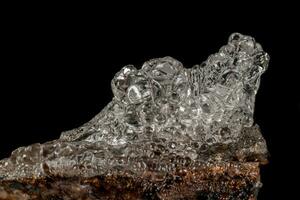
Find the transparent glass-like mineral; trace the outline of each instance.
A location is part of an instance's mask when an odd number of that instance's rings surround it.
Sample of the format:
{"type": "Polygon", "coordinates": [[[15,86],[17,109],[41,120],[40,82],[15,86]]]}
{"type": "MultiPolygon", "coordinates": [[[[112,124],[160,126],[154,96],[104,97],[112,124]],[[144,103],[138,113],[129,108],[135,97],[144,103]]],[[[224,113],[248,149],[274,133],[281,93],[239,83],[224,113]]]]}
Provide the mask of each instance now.
{"type": "Polygon", "coordinates": [[[26,147],[21,147],[12,152],[11,157],[0,161],[0,178],[6,180],[30,177],[40,177],[54,175],[67,176],[79,176],[88,177],[121,171],[137,175],[149,170],[167,173],[180,166],[195,166],[202,163],[236,161],[253,161],[250,155],[265,155],[267,151],[266,144],[260,133],[258,126],[253,123],[254,102],[262,73],[267,69],[269,57],[252,37],[235,33],[230,36],[228,43],[204,62],[191,68],[184,68],[180,62],[170,57],[153,59],[144,63],[142,67],[138,69],[131,65],[123,67],[113,78],[111,85],[114,96],[111,102],[97,115],[90,121],[78,128],[62,133],[59,139],[42,144],[36,144],[26,147]]]}

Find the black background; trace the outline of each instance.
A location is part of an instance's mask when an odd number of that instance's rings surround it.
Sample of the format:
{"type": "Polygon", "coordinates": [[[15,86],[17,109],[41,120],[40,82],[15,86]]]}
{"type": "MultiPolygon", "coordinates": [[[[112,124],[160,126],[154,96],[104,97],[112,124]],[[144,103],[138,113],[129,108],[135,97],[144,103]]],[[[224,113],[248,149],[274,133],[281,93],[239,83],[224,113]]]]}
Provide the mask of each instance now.
{"type": "MultiPolygon", "coordinates": [[[[37,142],[41,143],[58,138],[61,132],[77,127],[89,120],[101,110],[112,98],[110,82],[115,73],[124,65],[133,64],[139,68],[144,61],[155,57],[172,56],[188,67],[199,64],[226,43],[229,35],[234,31],[253,36],[270,55],[271,59],[268,71],[263,75],[256,101],[255,121],[260,125],[270,151],[270,163],[262,169],[262,181],[264,185],[260,193],[259,199],[291,199],[299,184],[291,181],[297,180],[299,167],[297,166],[299,147],[296,137],[300,132],[295,126],[299,124],[300,104],[299,97],[300,87],[296,70],[299,66],[297,52],[298,35],[296,31],[298,22],[296,17],[284,18],[285,12],[268,13],[262,8],[264,15],[260,14],[260,8],[254,8],[249,12],[241,9],[225,10],[224,14],[216,16],[217,11],[210,7],[206,7],[190,10],[155,7],[149,11],[144,10],[147,6],[131,11],[124,9],[107,11],[105,7],[85,8],[78,4],[76,8],[65,6],[61,10],[59,6],[49,9],[41,8],[9,13],[4,19],[7,23],[3,30],[6,36],[1,39],[7,44],[4,49],[1,78],[2,84],[1,124],[0,157],[8,157],[15,148],[37,142]]],[[[291,14],[289,10],[284,11],[291,14]]]]}

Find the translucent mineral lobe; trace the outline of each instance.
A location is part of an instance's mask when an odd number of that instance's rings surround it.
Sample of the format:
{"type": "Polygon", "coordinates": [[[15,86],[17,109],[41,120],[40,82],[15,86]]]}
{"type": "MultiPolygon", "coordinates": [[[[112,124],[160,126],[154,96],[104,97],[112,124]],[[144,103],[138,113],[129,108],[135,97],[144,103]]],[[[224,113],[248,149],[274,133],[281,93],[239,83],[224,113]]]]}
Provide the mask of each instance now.
{"type": "Polygon", "coordinates": [[[191,68],[184,68],[180,62],[170,57],[153,59],[144,63],[140,70],[131,65],[125,66],[116,74],[111,83],[114,98],[104,109],[89,122],[76,129],[62,133],[60,139],[42,144],[36,144],[26,147],[21,147],[12,152],[11,157],[0,161],[0,178],[9,179],[25,177],[36,177],[52,175],[72,176],[77,175],[87,177],[104,174],[113,171],[126,171],[133,174],[141,173],[146,170],[153,170],[161,172],[168,172],[182,165],[195,165],[200,162],[242,160],[252,155],[267,153],[265,142],[261,135],[257,125],[253,125],[253,117],[255,96],[258,90],[261,74],[267,69],[269,57],[252,37],[234,33],[230,37],[227,45],[223,46],[218,53],[213,54],[204,62],[191,68]],[[223,150],[218,150],[220,146],[223,150]]]}

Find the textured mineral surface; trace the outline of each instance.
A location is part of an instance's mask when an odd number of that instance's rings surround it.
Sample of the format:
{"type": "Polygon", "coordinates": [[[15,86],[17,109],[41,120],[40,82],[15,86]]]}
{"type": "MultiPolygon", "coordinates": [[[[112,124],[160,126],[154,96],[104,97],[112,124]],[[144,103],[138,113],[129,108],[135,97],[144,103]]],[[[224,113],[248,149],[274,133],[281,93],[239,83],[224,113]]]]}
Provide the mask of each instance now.
{"type": "Polygon", "coordinates": [[[265,141],[260,132],[258,125],[253,122],[255,96],[259,87],[260,77],[267,68],[269,57],[252,37],[235,33],[230,36],[228,43],[204,62],[191,68],[184,68],[180,62],[170,57],[147,60],[139,70],[131,65],[125,66],[116,74],[111,83],[114,96],[111,102],[97,115],[90,121],[78,128],[62,133],[59,139],[42,144],[37,143],[26,147],[21,147],[12,152],[11,157],[0,160],[0,199],[167,199],[252,199],[256,199],[260,185],[259,165],[267,163],[268,152],[265,141]]]}

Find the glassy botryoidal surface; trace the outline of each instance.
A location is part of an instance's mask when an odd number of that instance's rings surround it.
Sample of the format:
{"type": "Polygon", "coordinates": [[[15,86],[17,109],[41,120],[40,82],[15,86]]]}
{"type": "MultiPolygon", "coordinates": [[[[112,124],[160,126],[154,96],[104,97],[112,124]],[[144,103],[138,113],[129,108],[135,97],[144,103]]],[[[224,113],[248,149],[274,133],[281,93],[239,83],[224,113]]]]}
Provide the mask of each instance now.
{"type": "Polygon", "coordinates": [[[36,144],[26,147],[21,147],[12,152],[11,157],[0,161],[0,177],[3,187],[0,183],[0,196],[6,192],[7,198],[10,192],[20,190],[23,195],[36,195],[38,199],[48,199],[51,195],[70,196],[67,198],[98,199],[185,199],[255,199],[260,186],[259,165],[266,163],[267,153],[266,143],[253,119],[255,96],[258,90],[261,76],[268,67],[269,56],[252,37],[235,33],[230,36],[228,43],[220,48],[219,52],[209,56],[206,61],[191,68],[184,68],[180,62],[170,57],[148,60],[139,70],[131,65],[124,66],[114,77],[111,84],[114,96],[111,102],[97,115],[90,121],[78,128],[62,133],[59,139],[42,144],[36,144]],[[63,178],[66,185],[75,185],[80,192],[72,191],[72,187],[62,188],[56,183],[63,178]],[[47,180],[53,185],[49,188],[43,188],[40,183],[47,180]],[[23,186],[16,189],[8,185],[15,181],[23,186]],[[28,185],[39,189],[29,193],[28,185]],[[100,193],[92,189],[96,187],[103,187],[100,193]],[[94,178],[100,185],[94,185],[94,178]],[[119,196],[114,196],[119,192],[119,196]]]}

